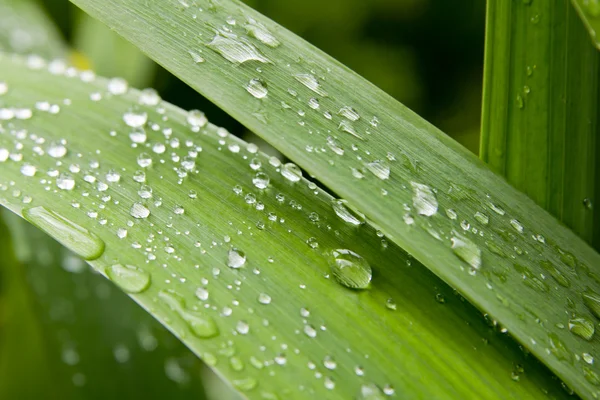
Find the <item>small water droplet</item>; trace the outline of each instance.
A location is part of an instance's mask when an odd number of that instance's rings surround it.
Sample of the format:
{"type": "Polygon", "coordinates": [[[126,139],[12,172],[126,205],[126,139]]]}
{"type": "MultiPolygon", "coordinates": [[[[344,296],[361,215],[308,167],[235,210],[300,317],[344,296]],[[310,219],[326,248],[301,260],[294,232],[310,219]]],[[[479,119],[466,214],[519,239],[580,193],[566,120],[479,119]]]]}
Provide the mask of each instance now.
{"type": "Polygon", "coordinates": [[[190,110],[187,115],[187,119],[186,117],[187,122],[192,129],[194,131],[198,131],[198,130],[206,125],[208,121],[204,113],[198,110],[190,110]]]}
{"type": "Polygon", "coordinates": [[[360,118],[360,116],[356,110],[349,106],[344,106],[339,110],[338,115],[340,115],[346,118],[351,121],[358,121],[360,118]]]}
{"type": "Polygon", "coordinates": [[[296,80],[309,89],[318,94],[325,97],[328,96],[327,92],[322,88],[318,80],[314,75],[310,74],[297,74],[293,76],[296,80]]]}
{"type": "Polygon", "coordinates": [[[147,218],[150,214],[150,211],[144,204],[137,202],[132,205],[132,207],[130,211],[130,215],[134,218],[139,219],[143,219],[147,218]]]}
{"type": "Polygon", "coordinates": [[[112,78],[114,79],[109,80],[107,88],[110,93],[114,95],[121,95],[127,92],[128,88],[128,85],[127,81],[121,78],[112,78]]]}
{"type": "Polygon", "coordinates": [[[255,176],[252,181],[255,187],[259,189],[265,189],[268,187],[270,179],[268,175],[267,174],[262,172],[258,172],[255,176]]]}
{"type": "Polygon", "coordinates": [[[381,180],[385,180],[389,179],[390,175],[390,168],[388,164],[384,161],[380,160],[376,160],[376,161],[369,163],[365,165],[368,170],[374,175],[381,180]]]}
{"type": "Polygon", "coordinates": [[[465,236],[453,231],[452,233],[453,235],[451,239],[453,253],[459,258],[464,261],[476,270],[480,270],[482,263],[482,259],[481,250],[478,246],[465,236]]]}
{"type": "Polygon", "coordinates": [[[67,153],[67,148],[65,145],[65,141],[55,141],[57,142],[52,142],[49,146],[47,150],[48,155],[49,155],[54,158],[63,158],[67,153]]]}
{"type": "Polygon", "coordinates": [[[234,379],[232,382],[233,386],[234,386],[241,391],[249,391],[253,389],[258,385],[258,381],[255,378],[249,377],[245,378],[239,379],[234,379]]]}
{"type": "Polygon", "coordinates": [[[48,234],[75,253],[87,260],[94,260],[98,258],[103,254],[105,247],[105,243],[96,235],[79,225],[78,225],[57,213],[44,207],[36,207],[23,210],[23,217],[30,222],[48,234]]]}
{"type": "Polygon", "coordinates": [[[582,296],[584,303],[587,307],[596,317],[600,319],[600,297],[597,293],[590,291],[588,291],[584,293],[583,292],[582,296]]]}
{"type": "Polygon", "coordinates": [[[192,59],[193,62],[197,64],[205,62],[205,59],[197,52],[190,50],[188,53],[192,59]]]}
{"type": "Polygon", "coordinates": [[[576,317],[570,319],[568,325],[569,330],[574,334],[583,338],[588,341],[592,339],[594,335],[595,331],[594,323],[586,318],[584,317],[576,317]]]}
{"type": "Polygon", "coordinates": [[[333,209],[337,216],[347,223],[357,226],[363,224],[365,219],[364,215],[357,213],[352,212],[346,205],[348,203],[344,200],[340,199],[332,199],[332,205],[333,209]]]}
{"type": "Polygon", "coordinates": [[[228,253],[228,260],[227,265],[231,268],[238,269],[244,266],[246,262],[246,256],[244,252],[238,249],[234,248],[232,248],[228,253]]]}
{"type": "Polygon", "coordinates": [[[210,338],[218,335],[219,333],[218,327],[212,318],[199,312],[186,309],[184,300],[179,296],[173,293],[163,290],[158,293],[159,299],[163,301],[166,305],[178,314],[186,323],[194,336],[201,338],[210,338]]]}
{"type": "Polygon", "coordinates": [[[131,109],[124,114],[123,115],[123,119],[126,124],[130,127],[135,128],[139,128],[145,125],[147,121],[148,117],[146,112],[140,111],[133,109],[131,109]]]}
{"type": "Polygon", "coordinates": [[[296,165],[292,163],[285,163],[281,168],[281,174],[288,180],[292,182],[299,182],[302,177],[302,172],[300,168],[296,165]]]}
{"type": "Polygon", "coordinates": [[[384,400],[385,396],[380,388],[374,384],[366,384],[361,386],[360,394],[359,396],[359,400],[384,400]]]}
{"type": "Polygon", "coordinates": [[[151,283],[151,277],[149,273],[137,267],[130,265],[115,264],[106,269],[106,273],[109,279],[126,292],[134,294],[140,293],[148,289],[151,283]]]}
{"type": "Polygon", "coordinates": [[[270,304],[272,300],[271,298],[272,297],[265,293],[260,293],[258,297],[259,304],[260,303],[266,305],[270,304]]]}
{"type": "Polygon", "coordinates": [[[435,194],[429,186],[415,182],[410,182],[413,189],[413,205],[415,209],[419,215],[427,216],[431,216],[437,213],[438,207],[438,202],[435,194]]]}
{"type": "Polygon", "coordinates": [[[329,264],[333,275],[337,282],[346,287],[354,289],[367,289],[372,277],[372,271],[368,262],[362,257],[353,251],[345,249],[337,249],[330,252],[329,264]]]}
{"type": "Polygon", "coordinates": [[[235,34],[219,30],[216,33],[212,40],[207,46],[218,53],[227,60],[232,63],[239,64],[250,61],[257,61],[263,63],[269,63],[270,61],[251,43],[244,38],[240,38],[235,34]]]}
{"type": "Polygon", "coordinates": [[[276,37],[262,24],[250,17],[247,17],[247,22],[244,26],[248,35],[257,39],[266,45],[273,48],[277,47],[281,44],[276,37]]]}
{"type": "Polygon", "coordinates": [[[74,179],[70,174],[66,173],[61,173],[57,179],[56,180],[56,184],[58,188],[69,191],[74,189],[75,185],[75,181],[74,179]]]}
{"type": "Polygon", "coordinates": [[[246,89],[252,96],[258,99],[261,99],[266,97],[268,93],[267,85],[262,79],[254,78],[247,84],[246,89]]]}

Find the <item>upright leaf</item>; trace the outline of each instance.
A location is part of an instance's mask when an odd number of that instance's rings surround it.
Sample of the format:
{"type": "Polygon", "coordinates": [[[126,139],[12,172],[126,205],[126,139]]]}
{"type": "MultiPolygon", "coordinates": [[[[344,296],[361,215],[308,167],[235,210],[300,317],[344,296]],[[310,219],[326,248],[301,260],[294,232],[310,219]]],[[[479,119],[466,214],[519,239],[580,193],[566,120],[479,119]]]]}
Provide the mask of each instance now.
{"type": "Polygon", "coordinates": [[[210,0],[149,2],[142,0],[71,0],[90,14],[103,21],[154,59],[221,107],[366,215],[392,240],[461,293],[474,304],[496,318],[528,349],[543,361],[581,395],[589,396],[597,391],[588,369],[600,374],[600,368],[582,362],[581,353],[594,353],[598,346],[569,331],[569,319],[578,317],[593,318],[582,298],[587,289],[600,294],[600,282],[596,278],[600,256],[573,233],[491,171],[479,160],[434,127],[348,69],[296,36],[238,1],[230,0],[210,0]],[[568,357],[555,354],[558,340],[568,357]]]}
{"type": "Polygon", "coordinates": [[[586,32],[576,13],[567,0],[525,2],[488,2],[488,25],[481,156],[494,170],[507,177],[508,181],[526,193],[535,201],[565,223],[589,243],[600,246],[600,211],[594,208],[600,188],[597,183],[600,166],[600,126],[598,119],[600,84],[599,77],[600,53],[589,43],[586,32]]]}

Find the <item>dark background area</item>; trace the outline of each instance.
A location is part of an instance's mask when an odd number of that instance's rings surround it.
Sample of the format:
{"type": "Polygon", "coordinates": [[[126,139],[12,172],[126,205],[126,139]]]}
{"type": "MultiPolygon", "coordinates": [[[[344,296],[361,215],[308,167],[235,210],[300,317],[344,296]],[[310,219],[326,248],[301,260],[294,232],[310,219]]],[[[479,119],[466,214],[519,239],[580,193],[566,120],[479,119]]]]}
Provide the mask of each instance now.
{"type": "MultiPolygon", "coordinates": [[[[325,51],[381,88],[450,135],[474,152],[478,150],[484,35],[485,1],[434,0],[245,0],[246,3],[325,51]]],[[[237,135],[243,135],[245,129],[226,114],[163,69],[156,67],[144,83],[159,90],[163,98],[185,109],[202,109],[212,122],[225,127],[237,135]]],[[[77,45],[78,27],[86,23],[81,21],[83,15],[67,0],[43,0],[47,10],[60,28],[66,39],[86,57],[91,50],[84,45],[77,45]]],[[[111,75],[95,62],[93,55],[88,58],[90,67],[105,75],[111,75]]],[[[95,30],[94,35],[115,35],[107,31],[95,30]]],[[[112,53],[118,57],[119,48],[112,53]]]]}

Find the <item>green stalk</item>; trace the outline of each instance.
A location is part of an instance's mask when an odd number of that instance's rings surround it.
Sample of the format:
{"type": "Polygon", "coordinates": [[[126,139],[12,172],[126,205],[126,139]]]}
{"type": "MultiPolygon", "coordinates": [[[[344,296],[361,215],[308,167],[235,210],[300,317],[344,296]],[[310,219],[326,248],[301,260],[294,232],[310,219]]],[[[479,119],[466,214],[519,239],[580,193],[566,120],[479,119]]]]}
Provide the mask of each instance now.
{"type": "Polygon", "coordinates": [[[597,139],[600,129],[598,122],[599,98],[599,53],[591,44],[583,24],[567,0],[544,1],[488,1],[483,119],[482,126],[481,157],[496,171],[571,228],[583,238],[597,248],[600,244],[600,237],[598,233],[599,213],[593,206],[596,201],[600,143],[597,139]]]}

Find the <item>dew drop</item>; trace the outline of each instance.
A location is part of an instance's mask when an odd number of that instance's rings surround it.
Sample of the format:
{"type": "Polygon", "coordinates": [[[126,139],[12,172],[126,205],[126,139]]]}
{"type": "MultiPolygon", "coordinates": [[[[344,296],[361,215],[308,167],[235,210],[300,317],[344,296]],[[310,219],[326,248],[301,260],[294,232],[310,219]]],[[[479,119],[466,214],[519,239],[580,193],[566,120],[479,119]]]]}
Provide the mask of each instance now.
{"type": "Polygon", "coordinates": [[[209,296],[209,292],[206,288],[200,287],[195,291],[196,298],[197,297],[199,300],[204,301],[208,300],[209,296]]]}
{"type": "Polygon", "coordinates": [[[299,182],[302,177],[302,172],[300,168],[295,164],[291,163],[285,163],[281,168],[281,174],[288,180],[292,182],[299,182]]]}
{"type": "Polygon", "coordinates": [[[377,160],[376,161],[366,164],[366,168],[374,175],[378,178],[382,180],[387,180],[390,176],[390,167],[385,161],[377,160]]]}
{"type": "Polygon", "coordinates": [[[24,218],[48,234],[75,253],[87,260],[94,260],[98,258],[103,254],[105,247],[105,243],[100,238],[83,227],[78,225],[57,213],[42,206],[24,209],[22,213],[24,218]]]}
{"type": "Polygon", "coordinates": [[[56,180],[56,184],[58,188],[69,191],[74,189],[75,185],[75,181],[73,177],[69,174],[65,173],[61,173],[59,177],[56,180]]]}
{"type": "Polygon", "coordinates": [[[236,325],[236,331],[241,334],[244,335],[248,334],[250,329],[250,327],[248,323],[244,321],[238,321],[238,323],[236,325]]]}
{"type": "Polygon", "coordinates": [[[137,267],[130,265],[115,264],[106,269],[106,273],[109,279],[126,292],[134,294],[141,293],[149,288],[151,281],[151,277],[149,273],[137,267]]]}
{"type": "Polygon", "coordinates": [[[36,173],[38,168],[33,165],[28,163],[26,163],[21,166],[20,170],[23,175],[29,177],[33,177],[36,173]]]}
{"type": "Polygon", "coordinates": [[[584,293],[583,292],[582,296],[584,303],[591,312],[598,318],[600,318],[600,295],[594,292],[589,291],[584,293]]]}
{"type": "Polygon", "coordinates": [[[353,121],[357,121],[361,118],[357,111],[353,109],[354,108],[348,106],[344,106],[339,110],[338,114],[341,115],[349,120],[353,121]]]}
{"type": "Polygon", "coordinates": [[[385,396],[379,387],[374,384],[366,384],[361,386],[361,392],[360,390],[359,400],[384,400],[385,396]]]}
{"type": "MultiPolygon", "coordinates": [[[[258,382],[255,378],[249,377],[245,378],[239,379],[234,379],[232,382],[233,386],[240,390],[241,391],[249,391],[253,389],[258,385],[258,382]]],[[[265,392],[263,392],[263,398],[265,398],[264,395],[265,392]]]]}
{"type": "Polygon", "coordinates": [[[143,128],[139,127],[134,129],[129,133],[130,140],[134,143],[138,144],[142,144],[146,142],[147,138],[146,132],[143,128]]]}
{"type": "Polygon", "coordinates": [[[584,317],[576,317],[569,320],[568,327],[571,333],[581,337],[586,340],[590,341],[593,338],[595,331],[594,323],[586,318],[584,317]]]}
{"type": "Polygon", "coordinates": [[[244,252],[238,249],[234,248],[232,248],[228,253],[228,260],[227,265],[231,268],[238,269],[244,266],[246,262],[246,256],[244,252]]]}
{"type": "Polygon", "coordinates": [[[217,31],[211,42],[207,46],[218,53],[227,60],[232,63],[239,64],[250,61],[257,61],[263,63],[269,63],[270,61],[250,42],[232,33],[221,30],[217,31]]]}
{"type": "Polygon", "coordinates": [[[474,243],[466,237],[453,231],[453,235],[451,239],[452,247],[451,247],[455,255],[459,258],[464,261],[476,270],[480,269],[482,264],[482,260],[481,249],[474,243]]]}
{"type": "Polygon", "coordinates": [[[126,124],[130,127],[135,128],[143,127],[146,123],[148,118],[147,113],[131,109],[123,115],[123,119],[126,124]]]}
{"type": "Polygon", "coordinates": [[[187,122],[191,128],[195,131],[196,131],[205,126],[208,122],[208,121],[204,113],[198,110],[190,110],[187,115],[187,119],[186,117],[187,122]]]}
{"type": "Polygon", "coordinates": [[[161,98],[157,91],[151,88],[147,88],[147,89],[142,90],[139,97],[139,103],[143,105],[151,106],[155,106],[158,105],[161,100],[161,98]]]}
{"type": "Polygon", "coordinates": [[[218,335],[219,331],[215,321],[210,317],[199,312],[186,309],[184,300],[176,294],[163,290],[159,292],[158,297],[170,308],[174,311],[185,321],[193,335],[199,338],[210,338],[218,335]]]}
{"type": "Polygon", "coordinates": [[[368,262],[362,257],[351,250],[343,249],[337,249],[330,252],[329,264],[333,275],[337,282],[346,287],[354,289],[367,289],[372,277],[372,270],[368,262]]]}
{"type": "Polygon", "coordinates": [[[194,51],[190,50],[188,53],[192,59],[194,63],[198,64],[201,63],[205,62],[205,59],[198,53],[194,51]]]}
{"type": "Polygon", "coordinates": [[[144,204],[137,202],[132,205],[132,207],[130,211],[130,215],[134,218],[139,219],[143,219],[147,218],[150,214],[150,211],[144,204]]]}
{"type": "Polygon", "coordinates": [[[357,226],[363,224],[365,219],[363,214],[356,213],[352,212],[346,205],[348,203],[344,200],[340,199],[333,199],[332,202],[332,206],[334,211],[338,217],[349,224],[357,226]]]}
{"type": "Polygon", "coordinates": [[[260,293],[258,297],[258,302],[264,305],[266,305],[270,304],[272,300],[271,298],[272,297],[265,293],[260,293]]]}
{"type": "Polygon", "coordinates": [[[413,189],[413,205],[415,209],[419,215],[428,216],[432,216],[437,213],[438,207],[438,202],[435,194],[431,188],[427,185],[414,182],[410,182],[413,189]]]}
{"type": "Polygon", "coordinates": [[[297,74],[293,76],[296,80],[309,89],[318,94],[325,97],[328,96],[327,92],[323,90],[319,82],[315,76],[311,74],[297,74]]]}
{"type": "Polygon", "coordinates": [[[127,81],[121,78],[114,78],[110,80],[109,80],[107,88],[109,92],[110,93],[114,95],[121,95],[127,92],[128,88],[128,84],[127,81]]]}
{"type": "Polygon", "coordinates": [[[254,78],[247,84],[246,89],[252,96],[258,99],[266,98],[268,91],[266,84],[262,79],[254,78]]]}
{"type": "Polygon", "coordinates": [[[281,44],[276,37],[262,24],[250,17],[248,17],[247,22],[244,26],[248,35],[257,39],[266,45],[273,48],[277,47],[281,44]]]}
{"type": "Polygon", "coordinates": [[[270,179],[268,175],[267,174],[262,172],[258,172],[252,180],[254,186],[258,188],[259,189],[264,189],[268,187],[270,179]]]}
{"type": "Polygon", "coordinates": [[[67,149],[63,142],[64,141],[59,141],[55,142],[52,142],[49,146],[47,150],[48,155],[49,155],[54,158],[63,158],[67,153],[67,149]]]}
{"type": "Polygon", "coordinates": [[[307,325],[304,326],[303,331],[307,337],[314,338],[317,336],[317,330],[312,326],[307,324],[307,325]]]}

